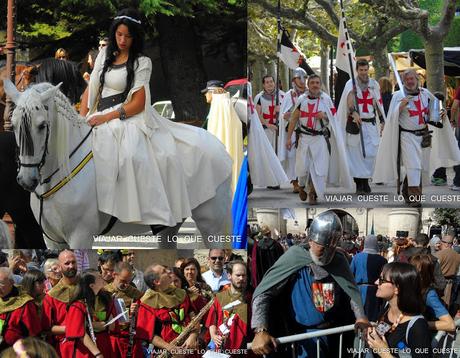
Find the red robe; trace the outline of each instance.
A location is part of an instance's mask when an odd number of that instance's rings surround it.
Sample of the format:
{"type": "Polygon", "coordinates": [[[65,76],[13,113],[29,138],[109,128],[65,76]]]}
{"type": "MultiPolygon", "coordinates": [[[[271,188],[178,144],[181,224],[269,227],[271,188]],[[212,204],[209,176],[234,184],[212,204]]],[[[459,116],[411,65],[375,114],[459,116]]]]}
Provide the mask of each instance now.
{"type": "Polygon", "coordinates": [[[4,328],[2,346],[11,346],[18,340],[30,336],[37,336],[41,331],[40,321],[35,304],[32,299],[28,301],[21,306],[9,312],[1,313],[0,318],[2,325],[6,323],[6,328],[4,328]]]}
{"type": "Polygon", "coordinates": [[[230,289],[228,289],[217,294],[213,305],[209,311],[206,323],[206,328],[215,325],[218,329],[221,324],[226,323],[230,332],[225,336],[223,347],[218,348],[228,354],[232,354],[232,356],[237,356],[242,353],[237,353],[238,350],[246,348],[247,340],[247,328],[248,315],[247,310],[248,306],[247,303],[243,303],[233,308],[225,311],[222,307],[238,299],[241,301],[248,302],[248,299],[244,300],[241,294],[232,295],[230,289]],[[232,316],[231,325],[229,323],[232,316]],[[235,354],[230,353],[235,350],[235,354]]]}
{"type": "MultiPolygon", "coordinates": [[[[66,310],[67,303],[58,300],[52,297],[47,294],[43,300],[42,315],[41,319],[42,327],[43,331],[50,331],[52,326],[56,325],[61,326],[65,326],[65,319],[67,312],[67,308],[66,310]]],[[[59,356],[60,354],[60,343],[65,339],[64,335],[50,335],[48,342],[53,345],[59,356]]]]}
{"type": "MultiPolygon", "coordinates": [[[[141,301],[139,308],[137,323],[136,336],[140,344],[143,341],[151,342],[155,335],[160,336],[165,341],[169,343],[173,340],[180,334],[179,331],[187,326],[190,321],[189,314],[191,310],[191,303],[189,297],[184,292],[184,299],[182,303],[172,308],[163,307],[155,308],[146,303],[141,301]]],[[[149,289],[146,294],[150,291],[149,289]]]]}

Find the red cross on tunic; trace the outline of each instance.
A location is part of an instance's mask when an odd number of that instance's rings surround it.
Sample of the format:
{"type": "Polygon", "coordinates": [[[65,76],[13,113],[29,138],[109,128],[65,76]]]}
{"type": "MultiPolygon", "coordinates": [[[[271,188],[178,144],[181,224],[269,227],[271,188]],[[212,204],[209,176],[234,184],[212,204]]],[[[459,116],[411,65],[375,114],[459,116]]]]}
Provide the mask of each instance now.
{"type": "Polygon", "coordinates": [[[270,124],[274,124],[275,122],[275,106],[270,105],[268,108],[269,108],[269,113],[263,113],[263,118],[269,121],[270,124]]]}
{"type": "Polygon", "coordinates": [[[331,107],[330,109],[333,115],[335,115],[337,111],[335,107],[331,107]]]}
{"type": "Polygon", "coordinates": [[[418,116],[419,117],[419,121],[418,124],[421,125],[425,123],[423,116],[423,114],[424,114],[428,113],[428,109],[424,107],[423,109],[422,107],[422,103],[420,99],[414,101],[414,104],[417,109],[418,110],[408,110],[410,117],[418,116]]]}
{"type": "Polygon", "coordinates": [[[303,118],[308,118],[307,121],[307,127],[313,129],[314,127],[314,123],[313,119],[316,117],[319,112],[318,111],[314,112],[315,103],[309,104],[311,103],[307,103],[308,109],[308,111],[306,112],[301,110],[300,113],[300,117],[303,118]]]}
{"type": "Polygon", "coordinates": [[[363,98],[359,98],[358,96],[358,104],[363,104],[363,113],[369,113],[368,106],[368,105],[372,105],[373,101],[372,97],[369,97],[369,90],[364,90],[366,91],[362,91],[363,98]]]}

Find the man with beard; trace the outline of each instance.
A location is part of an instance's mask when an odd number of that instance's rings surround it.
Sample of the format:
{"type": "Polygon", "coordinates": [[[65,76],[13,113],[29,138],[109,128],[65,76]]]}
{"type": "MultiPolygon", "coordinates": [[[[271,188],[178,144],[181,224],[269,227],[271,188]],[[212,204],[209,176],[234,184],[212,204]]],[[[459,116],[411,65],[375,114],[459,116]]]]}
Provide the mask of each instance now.
{"type": "Polygon", "coordinates": [[[181,347],[176,346],[170,343],[185,329],[189,323],[191,316],[191,302],[185,290],[172,286],[172,280],[171,271],[162,265],[154,264],[147,268],[144,274],[145,282],[149,288],[141,298],[139,308],[137,320],[136,339],[136,353],[140,345],[152,342],[156,349],[164,349],[172,354],[182,354],[186,350],[198,348],[198,331],[192,332],[181,347]]]}
{"type": "MultiPolygon", "coordinates": [[[[268,139],[274,150],[276,151],[276,139],[278,128],[277,123],[277,119],[279,111],[279,103],[276,103],[276,91],[274,78],[270,75],[265,75],[262,80],[264,90],[255,96],[254,101],[259,118],[263,126],[268,139]]],[[[280,90],[279,93],[279,101],[281,102],[285,93],[280,90]]]]}
{"type": "Polygon", "coordinates": [[[443,112],[442,129],[435,126],[428,127],[427,118],[430,108],[430,102],[438,100],[427,89],[419,87],[418,75],[414,69],[404,71],[402,78],[403,88],[393,94],[388,113],[388,120],[383,133],[381,146],[378,151],[375,172],[373,178],[375,182],[392,183],[396,182],[398,189],[403,182],[402,194],[407,204],[416,207],[420,206],[422,191],[422,179],[428,183],[431,175],[438,167],[451,167],[460,163],[460,152],[451,125],[443,112]]]}
{"type": "MultiPolygon", "coordinates": [[[[286,92],[280,106],[279,122],[278,156],[289,179],[293,187],[293,193],[299,193],[299,186],[295,172],[296,156],[296,148],[292,147],[289,151],[286,146],[287,140],[287,132],[293,110],[298,98],[306,91],[306,86],[305,79],[307,75],[306,71],[303,68],[299,67],[294,70],[292,83],[293,88],[286,92]]],[[[295,143],[295,135],[291,134],[291,143],[295,143]]]]}
{"type": "Polygon", "coordinates": [[[123,249],[121,250],[122,260],[123,262],[127,262],[131,267],[133,271],[133,277],[132,282],[138,290],[142,292],[143,294],[147,289],[147,287],[144,280],[143,272],[135,267],[134,262],[135,255],[135,251],[130,249],[123,249]]]}
{"type": "Polygon", "coordinates": [[[335,118],[335,108],[330,97],[321,91],[321,80],[318,75],[314,74],[309,76],[307,81],[308,93],[300,96],[297,101],[289,124],[286,143],[287,149],[290,150],[293,144],[291,139],[295,129],[299,135],[296,156],[296,174],[299,184],[299,196],[302,202],[307,200],[307,193],[304,189],[308,181],[308,202],[311,206],[317,203],[317,198],[323,200],[327,182],[347,188],[352,188],[352,183],[346,157],[342,131],[335,118]]]}
{"type": "Polygon", "coordinates": [[[217,348],[235,356],[239,356],[238,351],[246,347],[247,339],[248,302],[251,300],[246,290],[247,284],[247,268],[246,264],[240,261],[232,261],[227,266],[228,276],[231,282],[231,286],[227,290],[217,293],[214,303],[208,314],[206,326],[208,327],[212,341],[216,344],[217,348]]]}
{"type": "Polygon", "coordinates": [[[64,323],[67,310],[67,305],[74,295],[78,278],[77,273],[77,265],[76,258],[73,252],[69,250],[64,250],[59,255],[58,260],[63,277],[46,295],[43,301],[42,316],[42,329],[49,334],[49,343],[53,345],[60,356],[60,345],[65,338],[65,327],[64,323]]]}
{"type": "MultiPolygon", "coordinates": [[[[121,262],[114,266],[116,267],[113,274],[114,278],[111,283],[104,287],[104,290],[108,292],[112,295],[113,300],[122,300],[126,308],[129,308],[129,320],[123,322],[119,320],[116,322],[114,330],[110,332],[110,338],[113,352],[115,352],[115,357],[126,357],[128,351],[130,330],[129,329],[131,319],[134,319],[133,314],[136,315],[138,305],[137,302],[142,296],[142,292],[141,292],[131,285],[133,274],[132,266],[126,262],[121,262]]],[[[120,307],[117,303],[115,307],[120,307]]]]}
{"type": "Polygon", "coordinates": [[[361,59],[356,62],[357,79],[356,77],[356,95],[353,89],[353,84],[351,78],[346,84],[342,95],[337,113],[337,117],[346,131],[346,147],[350,172],[353,177],[356,184],[356,194],[368,194],[372,191],[369,185],[369,178],[371,178],[374,171],[375,161],[380,140],[380,130],[383,126],[385,122],[385,116],[378,82],[368,77],[369,65],[368,60],[361,59]],[[357,128],[356,132],[350,129],[357,128]],[[358,108],[356,108],[355,99],[357,103],[358,108]],[[362,132],[362,144],[360,132],[362,132]]]}
{"type": "Polygon", "coordinates": [[[2,266],[0,269],[0,335],[0,351],[14,344],[18,340],[30,336],[37,336],[41,330],[40,322],[36,307],[32,297],[27,294],[19,292],[18,288],[15,287],[12,273],[10,269],[2,266]]]}
{"type": "MultiPolygon", "coordinates": [[[[254,330],[255,336],[251,347],[255,354],[268,354],[276,348],[276,342],[272,332],[283,324],[279,321],[269,321],[274,319],[273,315],[275,300],[282,295],[291,303],[289,308],[284,304],[279,307],[284,309],[280,314],[284,319],[288,318],[288,324],[291,331],[282,333],[292,334],[303,333],[348,324],[349,320],[347,307],[351,307],[355,316],[357,326],[363,328],[367,327],[369,323],[365,315],[359,291],[356,285],[347,260],[341,252],[336,250],[337,243],[343,234],[341,221],[333,211],[325,211],[314,218],[309,229],[310,248],[299,246],[293,246],[284,254],[266,274],[254,294],[252,304],[252,317],[251,326],[254,330]]],[[[316,339],[298,342],[298,357],[316,356],[316,339]]],[[[320,350],[327,356],[336,356],[332,350],[338,346],[330,340],[334,338],[321,337],[320,342],[320,350]]]]}

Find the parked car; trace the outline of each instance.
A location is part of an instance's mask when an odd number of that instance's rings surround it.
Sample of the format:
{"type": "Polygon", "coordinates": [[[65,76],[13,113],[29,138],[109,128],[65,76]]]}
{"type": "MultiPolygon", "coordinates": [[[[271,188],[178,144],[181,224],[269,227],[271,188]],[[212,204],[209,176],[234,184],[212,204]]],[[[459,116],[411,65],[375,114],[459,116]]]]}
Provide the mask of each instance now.
{"type": "Polygon", "coordinates": [[[229,92],[231,97],[233,97],[239,90],[239,97],[241,97],[247,99],[247,85],[248,81],[247,78],[241,78],[243,79],[238,79],[232,80],[225,84],[224,88],[229,92]]]}
{"type": "Polygon", "coordinates": [[[160,115],[166,118],[174,121],[175,119],[175,114],[172,106],[172,102],[168,100],[164,101],[161,101],[155,102],[152,106],[160,115]]]}

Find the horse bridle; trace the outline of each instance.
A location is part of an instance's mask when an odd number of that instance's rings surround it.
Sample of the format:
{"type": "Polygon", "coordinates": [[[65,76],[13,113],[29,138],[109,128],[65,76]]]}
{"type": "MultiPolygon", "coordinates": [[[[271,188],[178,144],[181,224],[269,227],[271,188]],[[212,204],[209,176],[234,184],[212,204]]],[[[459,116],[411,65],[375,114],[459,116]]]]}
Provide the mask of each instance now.
{"type": "Polygon", "coordinates": [[[17,163],[19,167],[18,171],[22,165],[22,167],[34,168],[34,167],[38,168],[39,172],[45,163],[46,157],[48,150],[48,143],[50,130],[49,129],[49,125],[47,122],[46,127],[46,132],[45,147],[40,162],[36,163],[22,163],[19,158],[19,154],[17,150],[17,163]]]}

